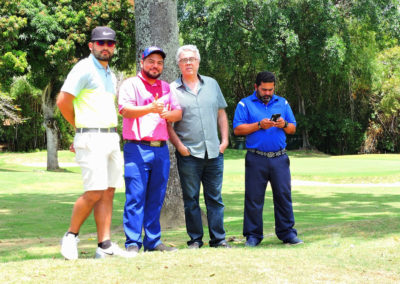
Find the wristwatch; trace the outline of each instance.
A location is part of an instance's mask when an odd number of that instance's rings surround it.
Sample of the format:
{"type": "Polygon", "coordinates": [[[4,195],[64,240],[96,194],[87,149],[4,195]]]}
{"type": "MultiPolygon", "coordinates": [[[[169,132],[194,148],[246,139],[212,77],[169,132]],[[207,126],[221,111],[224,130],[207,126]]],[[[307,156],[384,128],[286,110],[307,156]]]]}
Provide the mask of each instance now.
{"type": "Polygon", "coordinates": [[[261,129],[262,128],[259,120],[258,124],[258,128],[261,129]]]}
{"type": "Polygon", "coordinates": [[[285,119],[285,123],[283,128],[284,128],[288,127],[288,123],[285,119]]]}

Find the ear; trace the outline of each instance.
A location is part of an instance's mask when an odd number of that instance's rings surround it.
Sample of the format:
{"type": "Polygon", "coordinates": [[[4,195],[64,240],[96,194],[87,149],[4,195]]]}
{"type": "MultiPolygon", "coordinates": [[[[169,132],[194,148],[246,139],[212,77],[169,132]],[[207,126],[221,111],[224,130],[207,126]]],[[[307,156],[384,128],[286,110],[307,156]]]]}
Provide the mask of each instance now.
{"type": "Polygon", "coordinates": [[[254,87],[256,91],[257,89],[257,84],[254,84],[254,87]]]}
{"type": "Polygon", "coordinates": [[[89,48],[92,52],[93,46],[93,42],[89,42],[88,45],[89,48]]]}
{"type": "Polygon", "coordinates": [[[141,61],[140,59],[140,64],[141,70],[143,68],[143,64],[144,64],[142,59],[141,61]]]}

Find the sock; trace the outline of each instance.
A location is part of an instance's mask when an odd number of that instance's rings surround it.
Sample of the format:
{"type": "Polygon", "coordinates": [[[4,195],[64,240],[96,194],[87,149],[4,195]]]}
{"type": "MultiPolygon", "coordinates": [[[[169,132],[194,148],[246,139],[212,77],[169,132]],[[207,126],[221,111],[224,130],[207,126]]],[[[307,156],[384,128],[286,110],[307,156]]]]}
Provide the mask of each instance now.
{"type": "Polygon", "coordinates": [[[108,240],[98,243],[98,247],[102,248],[103,249],[109,249],[107,248],[111,247],[111,240],[108,240]]]}
{"type": "Polygon", "coordinates": [[[76,238],[79,234],[79,232],[77,233],[75,233],[68,231],[66,235],[71,234],[75,236],[76,238]]]}

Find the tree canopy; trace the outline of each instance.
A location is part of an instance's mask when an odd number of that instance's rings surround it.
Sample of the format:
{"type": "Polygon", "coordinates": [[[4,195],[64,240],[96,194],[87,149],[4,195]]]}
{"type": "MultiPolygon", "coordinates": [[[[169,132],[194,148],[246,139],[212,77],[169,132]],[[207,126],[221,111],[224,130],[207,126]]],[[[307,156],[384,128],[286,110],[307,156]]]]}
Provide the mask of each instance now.
{"type": "MultiPolygon", "coordinates": [[[[377,127],[384,135],[374,135],[378,141],[369,151],[398,151],[400,142],[392,137],[400,129],[396,117],[399,108],[398,87],[398,76],[389,74],[383,62],[397,62],[400,36],[400,0],[358,0],[344,1],[322,0],[251,0],[239,1],[217,0],[178,0],[178,18],[181,43],[198,45],[201,55],[200,72],[216,78],[220,85],[228,103],[228,116],[232,120],[234,110],[239,100],[251,93],[254,88],[254,77],[261,70],[271,70],[277,75],[277,93],[288,99],[295,113],[298,124],[296,138],[302,141],[300,146],[334,154],[358,152],[371,131],[377,127]]],[[[5,0],[0,3],[0,38],[4,44],[0,48],[0,90],[7,94],[18,76],[24,76],[33,89],[42,91],[42,102],[45,126],[49,128],[58,117],[54,113],[54,100],[61,83],[74,63],[89,53],[87,46],[91,29],[98,25],[109,25],[117,31],[118,51],[111,66],[132,73],[135,68],[135,25],[133,0],[111,1],[107,0],[87,1],[5,0]]],[[[61,133],[69,130],[58,120],[61,133]]]]}
{"type": "MultiPolygon", "coordinates": [[[[108,25],[117,32],[117,42],[118,51],[111,65],[116,69],[120,70],[133,69],[135,65],[135,27],[133,1],[125,0],[116,1],[100,0],[95,1],[69,0],[52,1],[42,0],[14,0],[12,1],[1,1],[0,6],[1,17],[0,22],[1,31],[0,38],[4,43],[0,48],[0,89],[9,93],[15,77],[24,75],[27,83],[31,84],[32,88],[36,88],[42,91],[41,102],[43,116],[42,121],[45,129],[38,129],[42,134],[46,128],[46,139],[47,148],[52,154],[53,167],[58,168],[56,155],[56,151],[59,146],[58,138],[60,130],[63,130],[63,138],[70,131],[57,113],[55,107],[55,99],[65,77],[74,64],[80,59],[87,56],[90,52],[87,46],[92,28],[101,25],[108,25]]],[[[27,124],[34,123],[39,123],[38,121],[28,120],[27,124]]],[[[32,113],[22,113],[28,117],[33,117],[32,113]]],[[[30,94],[20,93],[17,97],[30,94]]],[[[15,150],[25,150],[23,147],[15,150]]]]}
{"type": "Polygon", "coordinates": [[[217,78],[225,95],[228,99],[230,119],[238,101],[252,92],[256,73],[263,70],[269,70],[275,72],[278,78],[277,91],[289,100],[295,112],[298,123],[298,133],[302,133],[303,147],[313,146],[322,151],[336,154],[358,152],[371,114],[371,98],[375,59],[379,51],[399,44],[400,34],[400,13],[398,0],[368,0],[338,1],[316,0],[273,0],[265,1],[257,0],[235,1],[211,0],[179,0],[179,8],[180,30],[184,43],[193,43],[199,47],[202,57],[201,72],[207,73],[217,78]]]}

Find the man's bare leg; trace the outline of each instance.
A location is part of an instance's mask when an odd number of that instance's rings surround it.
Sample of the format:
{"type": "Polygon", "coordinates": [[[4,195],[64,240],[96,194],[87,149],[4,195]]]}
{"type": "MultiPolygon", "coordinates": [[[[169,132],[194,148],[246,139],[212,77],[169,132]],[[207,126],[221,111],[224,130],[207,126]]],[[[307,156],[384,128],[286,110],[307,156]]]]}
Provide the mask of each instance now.
{"type": "Polygon", "coordinates": [[[98,201],[101,199],[104,194],[105,190],[98,190],[94,191],[87,191],[79,197],[75,203],[72,214],[71,219],[70,226],[68,231],[76,234],[80,232],[79,231],[81,226],[88,217],[98,201]]]}
{"type": "Polygon", "coordinates": [[[94,206],[94,216],[97,228],[98,243],[111,239],[111,225],[113,205],[113,200],[114,196],[115,188],[109,188],[105,190],[101,198],[97,202],[94,206]]]}

